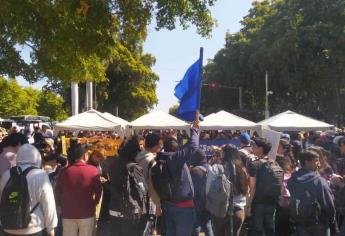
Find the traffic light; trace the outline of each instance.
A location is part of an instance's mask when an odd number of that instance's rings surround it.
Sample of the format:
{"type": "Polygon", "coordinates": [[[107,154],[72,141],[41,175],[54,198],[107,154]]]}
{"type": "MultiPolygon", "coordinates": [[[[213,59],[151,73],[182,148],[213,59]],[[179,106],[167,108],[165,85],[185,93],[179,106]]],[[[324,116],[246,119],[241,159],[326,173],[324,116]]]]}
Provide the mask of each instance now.
{"type": "Polygon", "coordinates": [[[211,89],[212,88],[216,88],[217,86],[216,82],[214,81],[213,80],[210,84],[211,89]]]}

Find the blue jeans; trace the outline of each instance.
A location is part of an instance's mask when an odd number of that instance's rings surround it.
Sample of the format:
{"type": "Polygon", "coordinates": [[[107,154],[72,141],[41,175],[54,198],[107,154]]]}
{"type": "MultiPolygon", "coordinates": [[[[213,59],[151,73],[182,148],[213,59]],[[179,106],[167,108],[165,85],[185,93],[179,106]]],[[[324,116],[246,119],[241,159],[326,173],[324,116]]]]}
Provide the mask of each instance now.
{"type": "Polygon", "coordinates": [[[196,210],[196,221],[194,225],[194,228],[192,236],[199,236],[200,230],[202,229],[205,234],[205,236],[213,236],[213,232],[212,228],[211,219],[210,213],[206,210],[196,210]]]}
{"type": "Polygon", "coordinates": [[[193,208],[179,208],[171,204],[167,203],[163,205],[164,215],[165,215],[166,231],[166,236],[191,236],[193,231],[193,228],[195,220],[195,209],[193,208]]]}
{"type": "Polygon", "coordinates": [[[269,236],[273,236],[275,235],[274,230],[274,216],[276,208],[276,204],[253,204],[251,210],[251,216],[249,220],[249,229],[248,236],[263,236],[261,235],[269,236]]]}
{"type": "MultiPolygon", "coordinates": [[[[297,225],[297,236],[330,236],[330,230],[329,225],[321,224],[321,225],[303,226],[297,225]]],[[[341,233],[340,235],[342,235],[341,233]]]]}

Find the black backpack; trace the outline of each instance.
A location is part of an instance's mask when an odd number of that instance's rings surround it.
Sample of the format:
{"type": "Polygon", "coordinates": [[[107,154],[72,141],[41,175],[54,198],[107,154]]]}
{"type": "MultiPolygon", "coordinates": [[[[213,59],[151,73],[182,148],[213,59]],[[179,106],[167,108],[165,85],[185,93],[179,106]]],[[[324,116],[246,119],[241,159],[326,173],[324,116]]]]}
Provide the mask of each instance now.
{"type": "MultiPolygon", "coordinates": [[[[191,167],[190,171],[191,175],[194,170],[201,170],[203,175],[201,180],[198,182],[197,183],[193,182],[193,184],[195,187],[194,191],[195,191],[194,201],[197,209],[200,210],[204,210],[206,207],[206,185],[207,179],[208,169],[203,166],[193,166],[195,167],[191,167]],[[203,190],[202,192],[198,191],[198,190],[202,189],[203,190]]],[[[193,181],[193,177],[192,175],[192,179],[193,181]]]]}
{"type": "Polygon", "coordinates": [[[279,196],[280,196],[283,185],[284,177],[284,172],[277,162],[272,160],[267,160],[259,159],[261,160],[256,160],[262,162],[262,166],[258,170],[256,177],[257,179],[256,183],[255,198],[260,200],[258,201],[264,201],[268,199],[273,199],[278,200],[279,196]]]}
{"type": "Polygon", "coordinates": [[[38,207],[39,203],[37,203],[30,211],[30,199],[27,180],[26,177],[29,172],[33,169],[38,169],[35,167],[29,167],[23,171],[22,171],[20,167],[12,167],[10,170],[10,177],[8,181],[3,190],[0,205],[0,218],[3,229],[23,229],[27,228],[31,220],[31,213],[38,207]]]}
{"type": "Polygon", "coordinates": [[[322,211],[321,206],[317,199],[316,193],[310,189],[308,189],[305,185],[300,183],[296,183],[294,189],[291,189],[290,207],[290,218],[298,225],[316,225],[320,222],[321,212],[322,211]]]}
{"type": "Polygon", "coordinates": [[[152,182],[154,188],[157,192],[162,202],[169,201],[173,200],[172,199],[172,195],[174,191],[174,186],[173,182],[172,177],[168,168],[167,165],[166,161],[162,160],[157,160],[155,165],[153,165],[150,169],[150,174],[152,182]]]}
{"type": "Polygon", "coordinates": [[[141,166],[136,163],[130,163],[126,165],[126,169],[127,173],[125,173],[123,184],[122,193],[122,213],[124,217],[129,218],[135,215],[141,215],[147,213],[147,197],[148,187],[145,179],[144,172],[141,166]]]}
{"type": "Polygon", "coordinates": [[[334,203],[336,211],[342,215],[345,215],[345,187],[343,187],[343,188],[335,190],[334,193],[334,203]]]}

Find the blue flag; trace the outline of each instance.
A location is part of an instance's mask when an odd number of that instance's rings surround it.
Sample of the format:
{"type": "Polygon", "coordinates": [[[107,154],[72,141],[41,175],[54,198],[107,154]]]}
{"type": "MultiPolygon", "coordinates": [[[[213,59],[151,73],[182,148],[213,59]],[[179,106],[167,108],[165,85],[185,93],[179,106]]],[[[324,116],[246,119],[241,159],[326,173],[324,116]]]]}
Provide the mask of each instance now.
{"type": "Polygon", "coordinates": [[[198,59],[194,64],[189,67],[183,78],[177,85],[175,88],[175,96],[180,100],[180,105],[178,109],[177,114],[181,119],[188,121],[194,121],[196,117],[196,111],[200,109],[200,103],[201,81],[201,59],[198,59]]]}

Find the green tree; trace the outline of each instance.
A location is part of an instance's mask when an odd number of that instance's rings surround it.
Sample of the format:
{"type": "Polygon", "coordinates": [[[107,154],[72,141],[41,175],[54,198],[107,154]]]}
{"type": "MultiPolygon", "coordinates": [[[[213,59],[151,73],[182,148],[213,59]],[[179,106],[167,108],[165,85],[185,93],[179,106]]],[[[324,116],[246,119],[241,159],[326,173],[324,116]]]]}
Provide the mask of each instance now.
{"type": "MultiPolygon", "coordinates": [[[[345,18],[345,2],[340,0],[303,1],[297,0],[279,0],[269,1],[255,2],[248,15],[243,18],[240,32],[226,35],[226,46],[217,53],[215,57],[205,68],[205,80],[210,81],[215,80],[220,84],[235,86],[241,86],[243,90],[244,107],[254,111],[263,111],[265,95],[265,72],[269,73],[269,88],[275,93],[270,98],[270,112],[274,114],[289,109],[329,121],[340,123],[344,121],[342,111],[345,107],[342,95],[344,81],[345,45],[345,34],[343,30],[345,18]]],[[[203,105],[206,110],[212,110],[213,104],[224,109],[236,109],[236,99],[228,97],[230,92],[219,89],[218,93],[212,93],[205,88],[204,94],[203,105]]],[[[262,113],[258,120],[263,118],[262,113]]]]}
{"type": "Polygon", "coordinates": [[[61,96],[58,95],[50,91],[42,91],[38,99],[38,105],[37,110],[38,114],[52,118],[53,120],[57,120],[60,121],[65,119],[68,118],[68,114],[64,106],[64,101],[61,96]]]}
{"type": "Polygon", "coordinates": [[[40,92],[42,91],[29,87],[24,88],[19,85],[15,79],[6,79],[0,76],[0,91],[2,91],[2,96],[0,96],[0,117],[5,117],[17,115],[41,115],[48,116],[55,120],[61,120],[67,118],[67,114],[66,110],[63,105],[63,99],[55,93],[47,91],[40,92]]]}
{"type": "Polygon", "coordinates": [[[3,117],[14,115],[30,114],[35,115],[37,114],[35,107],[36,103],[35,100],[37,97],[37,92],[31,89],[25,89],[27,90],[22,89],[14,79],[10,79],[8,80],[0,76],[0,89],[1,93],[0,100],[0,116],[3,117]]]}
{"type": "Polygon", "coordinates": [[[97,85],[97,90],[98,98],[97,103],[100,110],[109,112],[114,114],[117,106],[119,114],[119,116],[125,119],[132,120],[148,112],[158,100],[156,94],[156,81],[158,80],[158,76],[153,72],[151,68],[155,62],[155,58],[148,54],[140,55],[138,53],[136,57],[130,57],[130,61],[125,62],[121,60],[115,61],[109,65],[107,72],[108,81],[97,85]]]}
{"type": "Polygon", "coordinates": [[[169,114],[174,115],[172,116],[176,116],[179,106],[179,104],[177,104],[173,105],[173,106],[169,108],[169,114]]]}
{"type": "Polygon", "coordinates": [[[70,81],[106,81],[106,69],[109,63],[128,58],[128,54],[136,53],[138,40],[145,40],[147,33],[147,27],[154,16],[157,23],[157,29],[166,28],[170,30],[174,29],[177,23],[186,28],[190,23],[195,25],[199,33],[204,36],[210,35],[214,21],[211,17],[208,7],[213,5],[216,0],[111,0],[97,1],[85,0],[53,1],[41,0],[35,1],[5,0],[1,2],[0,15],[0,75],[6,75],[13,77],[21,75],[29,81],[33,82],[43,77],[53,80],[70,81]],[[20,56],[19,45],[30,48],[31,63],[26,63],[20,56]]]}

